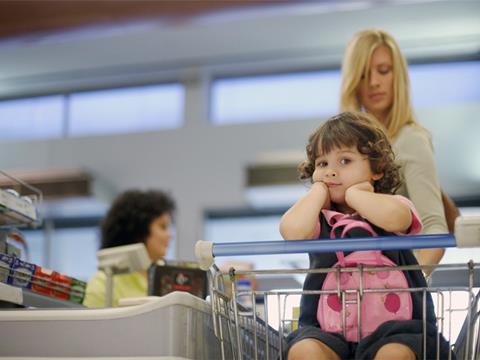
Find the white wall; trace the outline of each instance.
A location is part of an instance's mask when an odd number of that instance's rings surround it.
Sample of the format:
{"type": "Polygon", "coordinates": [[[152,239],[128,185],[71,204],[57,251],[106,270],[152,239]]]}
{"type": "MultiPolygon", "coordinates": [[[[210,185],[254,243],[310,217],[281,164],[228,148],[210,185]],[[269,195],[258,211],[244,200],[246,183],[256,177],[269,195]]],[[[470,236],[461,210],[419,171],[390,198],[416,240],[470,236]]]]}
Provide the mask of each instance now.
{"type": "MultiPolygon", "coordinates": [[[[186,122],[184,128],[153,133],[0,144],[0,168],[7,170],[23,168],[82,167],[109,183],[118,191],[131,187],[156,187],[170,190],[177,201],[178,256],[185,259],[193,258],[193,245],[203,234],[203,212],[205,208],[245,207],[244,189],[245,179],[244,168],[266,153],[301,151],[308,135],[321,120],[292,121],[234,126],[214,127],[209,124],[206,100],[208,95],[208,79],[211,74],[283,69],[298,69],[324,65],[339,64],[344,45],[353,32],[361,28],[379,26],[391,31],[411,58],[434,55],[479,53],[480,45],[480,2],[467,2],[432,2],[326,13],[324,7],[302,6],[288,14],[281,11],[251,17],[248,13],[228,19],[215,17],[197,19],[185,24],[174,26],[159,25],[132,30],[124,34],[117,32],[105,34],[75,33],[63,38],[48,37],[33,41],[0,43],[0,96],[6,97],[63,90],[82,87],[87,88],[175,78],[179,75],[187,86],[186,122]]],[[[447,188],[451,193],[478,188],[479,176],[468,180],[460,189],[447,188]]],[[[466,129],[476,119],[467,119],[457,131],[475,141],[474,134],[466,129]]],[[[441,174],[450,174],[450,161],[438,160],[441,174]]],[[[479,162],[478,144],[471,156],[479,162]]],[[[442,116],[438,121],[456,121],[442,116]]],[[[465,178],[460,173],[457,182],[465,178]]],[[[420,117],[430,117],[427,112],[420,117]]]]}

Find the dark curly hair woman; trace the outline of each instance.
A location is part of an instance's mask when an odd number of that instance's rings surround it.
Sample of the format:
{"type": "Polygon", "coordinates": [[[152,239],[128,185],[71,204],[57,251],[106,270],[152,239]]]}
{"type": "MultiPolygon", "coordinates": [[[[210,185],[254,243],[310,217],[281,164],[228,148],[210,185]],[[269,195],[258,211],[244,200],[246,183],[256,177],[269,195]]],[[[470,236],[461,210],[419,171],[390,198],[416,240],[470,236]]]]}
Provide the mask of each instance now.
{"type": "MultiPolygon", "coordinates": [[[[175,207],[174,202],[166,193],[155,190],[145,191],[135,190],[128,190],[117,197],[113,203],[104,220],[101,227],[102,242],[101,249],[138,243],[144,243],[150,258],[154,262],[166,255],[171,236],[171,216],[175,207]]],[[[119,298],[146,296],[148,284],[146,272],[138,272],[134,273],[117,275],[114,278],[114,285],[113,304],[117,307],[119,298]]],[[[88,283],[86,294],[83,304],[89,307],[103,307],[105,303],[105,274],[99,270],[88,283]]]]}

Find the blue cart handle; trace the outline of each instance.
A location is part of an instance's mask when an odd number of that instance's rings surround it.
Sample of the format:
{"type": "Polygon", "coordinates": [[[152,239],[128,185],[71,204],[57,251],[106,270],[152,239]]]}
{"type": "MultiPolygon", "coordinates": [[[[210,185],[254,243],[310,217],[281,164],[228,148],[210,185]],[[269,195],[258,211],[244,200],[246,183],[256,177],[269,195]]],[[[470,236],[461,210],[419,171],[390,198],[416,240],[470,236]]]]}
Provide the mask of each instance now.
{"type": "Polygon", "coordinates": [[[480,247],[480,216],[458,217],[455,226],[455,236],[451,234],[418,235],[414,236],[391,236],[322,240],[259,241],[255,242],[214,243],[201,240],[197,241],[195,248],[195,253],[201,269],[207,270],[213,265],[214,257],[223,256],[264,255],[321,252],[374,250],[394,250],[428,248],[467,247],[480,247]]]}

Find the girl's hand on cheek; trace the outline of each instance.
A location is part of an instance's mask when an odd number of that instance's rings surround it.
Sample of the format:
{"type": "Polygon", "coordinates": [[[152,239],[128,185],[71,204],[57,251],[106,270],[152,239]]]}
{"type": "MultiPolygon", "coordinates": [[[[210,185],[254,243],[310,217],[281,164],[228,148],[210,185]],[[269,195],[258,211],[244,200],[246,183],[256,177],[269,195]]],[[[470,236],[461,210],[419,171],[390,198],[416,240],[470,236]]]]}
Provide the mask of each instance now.
{"type": "Polygon", "coordinates": [[[325,208],[329,209],[331,204],[330,205],[330,200],[331,198],[329,189],[327,185],[322,181],[317,181],[312,184],[312,188],[317,188],[321,189],[322,192],[325,199],[324,204],[321,208],[325,208]]]}
{"type": "Polygon", "coordinates": [[[347,191],[353,190],[357,190],[370,192],[374,192],[374,188],[372,184],[368,181],[364,181],[366,182],[363,182],[356,184],[353,185],[348,188],[347,191]]]}
{"type": "Polygon", "coordinates": [[[312,183],[320,182],[322,181],[322,177],[321,176],[317,170],[318,169],[314,170],[313,174],[312,175],[312,183]]]}
{"type": "Polygon", "coordinates": [[[350,186],[350,187],[346,189],[345,194],[345,201],[347,204],[349,206],[357,211],[359,211],[357,210],[352,202],[352,197],[355,198],[355,194],[358,194],[362,192],[367,192],[374,193],[374,189],[372,185],[369,181],[365,181],[365,182],[358,183],[350,186]]]}

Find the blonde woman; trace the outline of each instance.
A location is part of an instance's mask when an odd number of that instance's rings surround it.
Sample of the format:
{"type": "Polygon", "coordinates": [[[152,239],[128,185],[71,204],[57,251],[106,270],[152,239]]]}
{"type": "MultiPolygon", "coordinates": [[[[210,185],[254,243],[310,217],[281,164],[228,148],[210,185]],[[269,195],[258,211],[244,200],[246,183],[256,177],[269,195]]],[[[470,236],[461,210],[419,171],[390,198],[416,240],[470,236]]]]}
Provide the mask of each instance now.
{"type": "MultiPolygon", "coordinates": [[[[356,33],[347,47],[342,66],[341,111],[365,111],[373,115],[385,126],[396,156],[404,182],[397,192],[411,200],[418,212],[424,227],[423,234],[447,233],[448,231],[434,157],[430,134],[417,122],[411,105],[408,73],[406,61],[393,37],[383,30],[371,29],[356,33]]],[[[418,251],[417,257],[420,264],[438,264],[444,253],[444,249],[425,249],[418,251]]]]}

